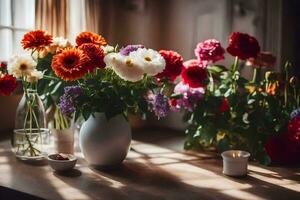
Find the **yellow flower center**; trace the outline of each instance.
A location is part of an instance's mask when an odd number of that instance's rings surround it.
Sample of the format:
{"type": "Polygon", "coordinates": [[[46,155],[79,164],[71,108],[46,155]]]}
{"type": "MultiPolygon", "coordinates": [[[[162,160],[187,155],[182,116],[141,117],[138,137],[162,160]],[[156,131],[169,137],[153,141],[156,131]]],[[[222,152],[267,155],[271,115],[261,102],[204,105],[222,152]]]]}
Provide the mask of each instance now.
{"type": "Polygon", "coordinates": [[[153,60],[148,56],[147,56],[143,58],[145,59],[145,60],[149,62],[153,60]]]}
{"type": "Polygon", "coordinates": [[[132,60],[128,59],[129,60],[125,60],[127,61],[125,62],[127,66],[131,67],[132,65],[133,67],[133,63],[132,60]]]}
{"type": "Polygon", "coordinates": [[[21,71],[22,70],[26,70],[27,69],[27,65],[24,63],[23,62],[20,66],[21,71]]]}

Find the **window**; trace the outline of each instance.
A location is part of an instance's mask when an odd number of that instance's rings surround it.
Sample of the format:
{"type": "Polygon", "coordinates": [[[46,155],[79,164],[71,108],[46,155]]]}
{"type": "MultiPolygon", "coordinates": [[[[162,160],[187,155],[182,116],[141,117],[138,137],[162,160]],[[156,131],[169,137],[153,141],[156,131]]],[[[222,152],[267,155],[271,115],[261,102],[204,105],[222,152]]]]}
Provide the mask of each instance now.
{"type": "Polygon", "coordinates": [[[0,3],[0,60],[7,61],[12,54],[22,53],[23,51],[22,46],[21,48],[20,42],[24,34],[29,31],[34,29],[35,23],[35,0],[1,0],[0,3]]]}

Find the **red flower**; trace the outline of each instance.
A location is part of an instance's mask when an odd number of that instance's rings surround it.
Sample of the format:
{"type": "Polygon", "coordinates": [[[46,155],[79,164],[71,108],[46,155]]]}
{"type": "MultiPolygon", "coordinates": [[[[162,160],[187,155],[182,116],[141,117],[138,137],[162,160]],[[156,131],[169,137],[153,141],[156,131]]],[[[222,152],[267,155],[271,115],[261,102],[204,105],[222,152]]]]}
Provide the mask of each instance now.
{"type": "Polygon", "coordinates": [[[169,103],[172,107],[176,107],[177,105],[177,100],[175,99],[171,99],[169,103]]]}
{"type": "Polygon", "coordinates": [[[207,62],[202,62],[204,61],[200,62],[199,60],[195,59],[190,59],[192,60],[188,60],[183,63],[183,64],[185,68],[196,66],[202,68],[206,68],[207,64],[207,62]]]}
{"type": "Polygon", "coordinates": [[[270,138],[265,145],[266,152],[267,152],[272,161],[273,162],[282,164],[299,163],[300,161],[300,156],[299,158],[300,152],[300,117],[295,117],[289,122],[288,127],[288,132],[280,135],[279,136],[275,136],[270,138]]]}
{"type": "Polygon", "coordinates": [[[244,60],[253,57],[255,59],[260,51],[260,47],[258,41],[253,37],[247,34],[236,32],[234,32],[230,37],[229,42],[229,46],[228,44],[227,50],[232,56],[236,56],[241,59],[244,60]]]}
{"type": "Polygon", "coordinates": [[[7,62],[0,62],[0,69],[2,69],[6,70],[7,68],[7,62]]]}
{"type": "Polygon", "coordinates": [[[224,98],[220,106],[219,111],[220,112],[222,113],[228,111],[230,109],[229,102],[227,98],[224,98]]]}
{"type": "Polygon", "coordinates": [[[265,149],[270,158],[273,163],[283,164],[287,164],[298,163],[300,160],[299,156],[300,152],[300,146],[298,142],[289,139],[289,137],[287,133],[285,133],[278,136],[270,137],[265,145],[265,149]]]}
{"type": "Polygon", "coordinates": [[[4,75],[0,75],[0,96],[8,96],[15,90],[17,86],[17,82],[16,78],[12,76],[7,74],[2,74],[4,75]]]}
{"type": "Polygon", "coordinates": [[[204,87],[204,83],[207,77],[207,72],[205,68],[203,68],[196,66],[191,66],[193,67],[184,68],[181,74],[183,80],[183,84],[184,83],[188,85],[193,88],[202,87],[204,87]]]}
{"type": "Polygon", "coordinates": [[[76,42],[77,46],[79,46],[85,43],[92,43],[100,46],[104,46],[108,44],[107,43],[106,40],[102,36],[95,33],[89,32],[81,32],[76,38],[76,42]]]}
{"type": "Polygon", "coordinates": [[[210,40],[206,40],[203,42],[198,43],[198,44],[194,52],[199,61],[207,61],[216,62],[220,60],[224,59],[224,55],[225,51],[222,47],[219,41],[214,39],[208,39],[210,40]]]}
{"type": "Polygon", "coordinates": [[[96,45],[92,43],[84,43],[79,47],[83,52],[85,54],[89,57],[89,61],[85,64],[88,71],[93,71],[96,67],[100,68],[104,68],[106,66],[104,62],[104,52],[102,48],[97,45],[96,45]]]}
{"type": "Polygon", "coordinates": [[[40,50],[44,48],[52,43],[52,36],[45,31],[41,30],[36,30],[34,31],[33,31],[26,33],[21,41],[21,43],[24,49],[35,49],[40,50]]]}
{"type": "Polygon", "coordinates": [[[181,55],[174,51],[161,50],[159,52],[166,62],[166,65],[164,71],[156,75],[156,76],[159,80],[166,77],[168,80],[173,81],[180,75],[183,68],[183,59],[181,55]]]}
{"type": "Polygon", "coordinates": [[[85,63],[89,62],[89,58],[84,54],[82,50],[74,48],[70,48],[72,49],[67,49],[55,55],[52,60],[52,64],[51,65],[53,70],[57,76],[66,81],[70,81],[79,79],[83,77],[86,73],[88,70],[85,63]]]}

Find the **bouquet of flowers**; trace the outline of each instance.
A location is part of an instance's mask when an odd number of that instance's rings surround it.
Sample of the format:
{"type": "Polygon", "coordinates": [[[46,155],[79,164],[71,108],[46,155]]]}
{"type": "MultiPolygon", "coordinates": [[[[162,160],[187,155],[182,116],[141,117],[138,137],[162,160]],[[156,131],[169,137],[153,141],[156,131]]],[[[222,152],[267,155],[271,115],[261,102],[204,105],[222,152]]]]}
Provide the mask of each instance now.
{"type": "Polygon", "coordinates": [[[239,149],[251,152],[252,158],[266,164],[270,164],[271,160],[281,162],[290,151],[287,144],[294,144],[293,152],[299,152],[300,148],[300,141],[298,135],[299,122],[298,113],[291,118],[290,113],[299,107],[300,96],[298,79],[293,75],[293,69],[289,63],[284,66],[281,74],[272,71],[268,71],[268,67],[272,66],[275,62],[275,58],[271,53],[260,51],[260,46],[255,38],[247,34],[235,32],[231,35],[227,49],[228,53],[235,57],[234,63],[230,69],[220,65],[214,64],[224,58],[225,49],[221,46],[220,42],[214,39],[207,40],[198,44],[195,50],[196,59],[184,62],[185,67],[181,73],[182,81],[177,84],[172,95],[171,105],[175,109],[184,109],[185,113],[184,120],[188,122],[189,126],[186,131],[187,137],[185,144],[186,149],[201,147],[204,148],[214,146],[220,151],[231,149],[239,149]],[[248,80],[239,74],[241,67],[253,67],[253,76],[252,80],[248,80]],[[277,156],[278,148],[284,146],[286,150],[282,150],[280,156],[277,156]],[[277,138],[290,138],[281,141],[277,138]],[[264,76],[261,72],[266,69],[264,76]]]}
{"type": "Polygon", "coordinates": [[[126,116],[130,113],[140,114],[144,117],[150,108],[159,117],[164,117],[170,108],[167,97],[163,94],[173,83],[177,76],[179,76],[183,67],[183,59],[177,52],[162,50],[158,52],[152,49],[147,48],[142,45],[129,45],[119,49],[108,45],[106,40],[100,35],[90,32],[82,32],[76,38],[76,44],[72,45],[69,41],[64,38],[51,36],[46,31],[36,30],[28,33],[24,35],[23,42],[24,49],[30,50],[36,64],[36,69],[43,73],[43,78],[39,82],[37,88],[47,108],[54,108],[54,128],[61,129],[67,128],[76,113],[75,119],[82,115],[86,120],[92,114],[96,112],[104,112],[108,119],[120,113],[126,116]]]}

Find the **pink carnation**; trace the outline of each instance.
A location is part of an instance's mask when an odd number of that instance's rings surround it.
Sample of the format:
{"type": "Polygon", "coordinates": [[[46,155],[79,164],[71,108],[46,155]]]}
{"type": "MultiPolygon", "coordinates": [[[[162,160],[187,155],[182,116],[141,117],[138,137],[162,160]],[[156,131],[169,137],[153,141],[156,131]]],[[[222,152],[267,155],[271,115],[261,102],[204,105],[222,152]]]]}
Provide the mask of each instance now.
{"type": "Polygon", "coordinates": [[[218,40],[214,39],[210,39],[203,42],[198,43],[198,44],[194,52],[199,61],[209,61],[213,62],[213,63],[218,61],[224,59],[224,55],[225,51],[218,40]]]}

